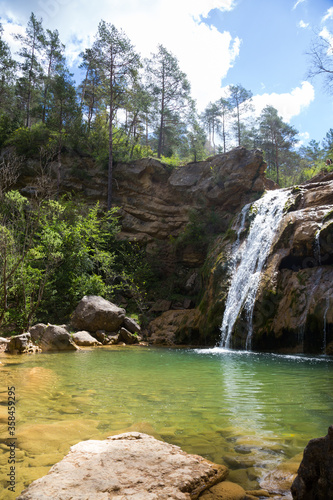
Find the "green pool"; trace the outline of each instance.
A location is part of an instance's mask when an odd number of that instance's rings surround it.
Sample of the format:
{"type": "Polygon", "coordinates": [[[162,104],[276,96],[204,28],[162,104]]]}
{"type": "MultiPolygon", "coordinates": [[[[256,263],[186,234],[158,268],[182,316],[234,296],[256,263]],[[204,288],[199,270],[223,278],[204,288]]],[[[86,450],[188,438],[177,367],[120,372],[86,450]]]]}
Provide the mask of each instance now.
{"type": "Polygon", "coordinates": [[[46,473],[53,464],[61,459],[76,442],[90,438],[102,439],[111,434],[131,430],[137,430],[148,433],[180,446],[187,452],[199,454],[215,462],[227,464],[234,471],[231,476],[248,488],[257,486],[257,479],[301,452],[309,439],[325,435],[333,420],[333,359],[325,357],[288,356],[227,351],[222,349],[200,349],[196,350],[141,347],[110,347],[83,350],[78,352],[14,356],[0,355],[0,385],[1,395],[0,418],[0,475],[5,499],[15,498],[27,484],[46,473]],[[7,490],[8,461],[9,457],[7,417],[7,387],[15,387],[16,404],[15,455],[15,494],[7,490]]]}

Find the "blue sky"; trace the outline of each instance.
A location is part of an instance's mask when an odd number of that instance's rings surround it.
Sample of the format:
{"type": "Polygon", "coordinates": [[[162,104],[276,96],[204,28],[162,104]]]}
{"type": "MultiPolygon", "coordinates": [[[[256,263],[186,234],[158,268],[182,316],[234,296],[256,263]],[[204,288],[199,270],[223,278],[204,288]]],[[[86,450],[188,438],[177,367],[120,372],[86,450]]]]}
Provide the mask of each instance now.
{"type": "Polygon", "coordinates": [[[78,56],[81,51],[92,43],[99,21],[103,19],[124,30],[144,58],[156,50],[157,44],[161,43],[179,59],[181,69],[187,74],[192,86],[192,95],[196,99],[198,110],[202,111],[207,104],[225,95],[226,87],[231,84],[240,84],[253,93],[253,100],[257,116],[267,104],[277,107],[280,116],[300,132],[300,140],[306,142],[311,139],[321,141],[333,124],[333,96],[325,93],[322,79],[306,80],[310,62],[307,55],[316,32],[328,37],[333,36],[333,0],[29,0],[0,0],[0,11],[1,21],[5,29],[5,37],[15,54],[16,47],[10,33],[24,32],[31,11],[43,19],[44,28],[58,29],[62,41],[66,46],[68,62],[74,70],[80,62],[78,56]]]}

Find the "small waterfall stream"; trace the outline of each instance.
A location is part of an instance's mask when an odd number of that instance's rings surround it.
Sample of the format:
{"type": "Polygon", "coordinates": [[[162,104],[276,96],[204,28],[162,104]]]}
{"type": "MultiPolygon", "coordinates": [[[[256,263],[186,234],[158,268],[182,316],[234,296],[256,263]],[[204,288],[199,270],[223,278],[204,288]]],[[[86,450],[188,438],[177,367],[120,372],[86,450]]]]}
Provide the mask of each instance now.
{"type": "Polygon", "coordinates": [[[324,354],[326,352],[327,340],[327,330],[326,332],[327,326],[327,315],[329,308],[330,298],[328,294],[326,297],[326,305],[324,313],[323,324],[324,322],[323,331],[323,350],[324,354]]]}
{"type": "Polygon", "coordinates": [[[244,207],[241,216],[241,222],[236,241],[233,247],[232,272],[231,282],[226,303],[221,329],[221,338],[220,347],[230,348],[232,333],[237,319],[243,309],[245,309],[248,329],[246,344],[246,349],[251,350],[253,326],[253,312],[256,294],[259,286],[261,273],[283,214],[284,208],[290,194],[290,190],[276,190],[267,192],[264,196],[252,205],[252,211],[255,215],[250,227],[247,239],[240,244],[240,234],[244,227],[245,216],[250,206],[244,207]]]}

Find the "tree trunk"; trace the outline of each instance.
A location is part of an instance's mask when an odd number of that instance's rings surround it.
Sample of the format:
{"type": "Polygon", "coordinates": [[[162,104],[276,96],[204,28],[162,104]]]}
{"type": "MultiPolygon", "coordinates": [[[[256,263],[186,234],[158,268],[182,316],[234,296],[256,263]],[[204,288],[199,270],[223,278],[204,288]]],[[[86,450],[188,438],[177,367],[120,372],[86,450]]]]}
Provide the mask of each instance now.
{"type": "Polygon", "coordinates": [[[107,209],[110,210],[112,203],[112,187],[113,165],[113,131],[112,127],[113,123],[113,65],[111,61],[110,76],[110,108],[109,131],[109,150],[108,173],[108,177],[107,200],[107,209]]]}

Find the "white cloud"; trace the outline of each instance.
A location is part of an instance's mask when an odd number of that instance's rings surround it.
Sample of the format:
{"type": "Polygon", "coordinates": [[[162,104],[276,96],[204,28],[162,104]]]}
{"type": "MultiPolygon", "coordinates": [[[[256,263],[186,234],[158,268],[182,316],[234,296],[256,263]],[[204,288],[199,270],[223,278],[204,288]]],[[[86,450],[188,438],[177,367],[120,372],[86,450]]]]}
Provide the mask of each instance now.
{"type": "Polygon", "coordinates": [[[270,94],[266,93],[261,95],[255,95],[252,99],[255,110],[255,113],[258,117],[264,108],[269,105],[277,109],[279,115],[284,121],[289,122],[293,117],[297,116],[306,108],[307,108],[314,99],[315,95],[314,88],[311,83],[303,81],[300,87],[297,87],[290,92],[281,94],[274,93],[270,94]]]}
{"type": "Polygon", "coordinates": [[[293,7],[293,10],[297,8],[298,6],[299,5],[305,1],[306,0],[297,0],[293,7]]]}
{"type": "Polygon", "coordinates": [[[310,138],[310,134],[307,132],[300,132],[302,133],[298,133],[298,140],[295,146],[298,148],[302,146],[307,144],[309,142],[310,138]]]}
{"type": "MultiPolygon", "coordinates": [[[[78,55],[85,48],[91,46],[101,19],[123,29],[137,50],[144,57],[149,57],[152,52],[156,52],[157,44],[162,44],[178,58],[180,67],[187,75],[192,87],[192,95],[197,101],[200,112],[210,101],[219,99],[221,82],[239,54],[241,41],[238,37],[233,38],[229,32],[220,32],[214,27],[201,22],[201,16],[207,16],[210,10],[215,8],[226,11],[233,9],[235,0],[98,0],[94,2],[90,0],[31,0],[28,8],[38,16],[43,18],[43,27],[51,29],[58,29],[61,41],[65,44],[68,62],[75,66],[79,64],[78,55]],[[80,37],[80,44],[77,37],[80,37]]],[[[27,4],[22,2],[20,22],[26,26],[29,14],[23,12],[27,4]]]]}
{"type": "Polygon", "coordinates": [[[333,55],[333,35],[325,26],[318,35],[328,42],[327,55],[333,55]]]}
{"type": "Polygon", "coordinates": [[[305,29],[309,27],[311,25],[308,23],[306,23],[302,20],[301,20],[298,25],[300,28],[304,28],[305,29]]]}
{"type": "Polygon", "coordinates": [[[322,18],[322,22],[324,22],[330,19],[333,19],[333,7],[330,7],[327,11],[326,15],[322,18]]]}

